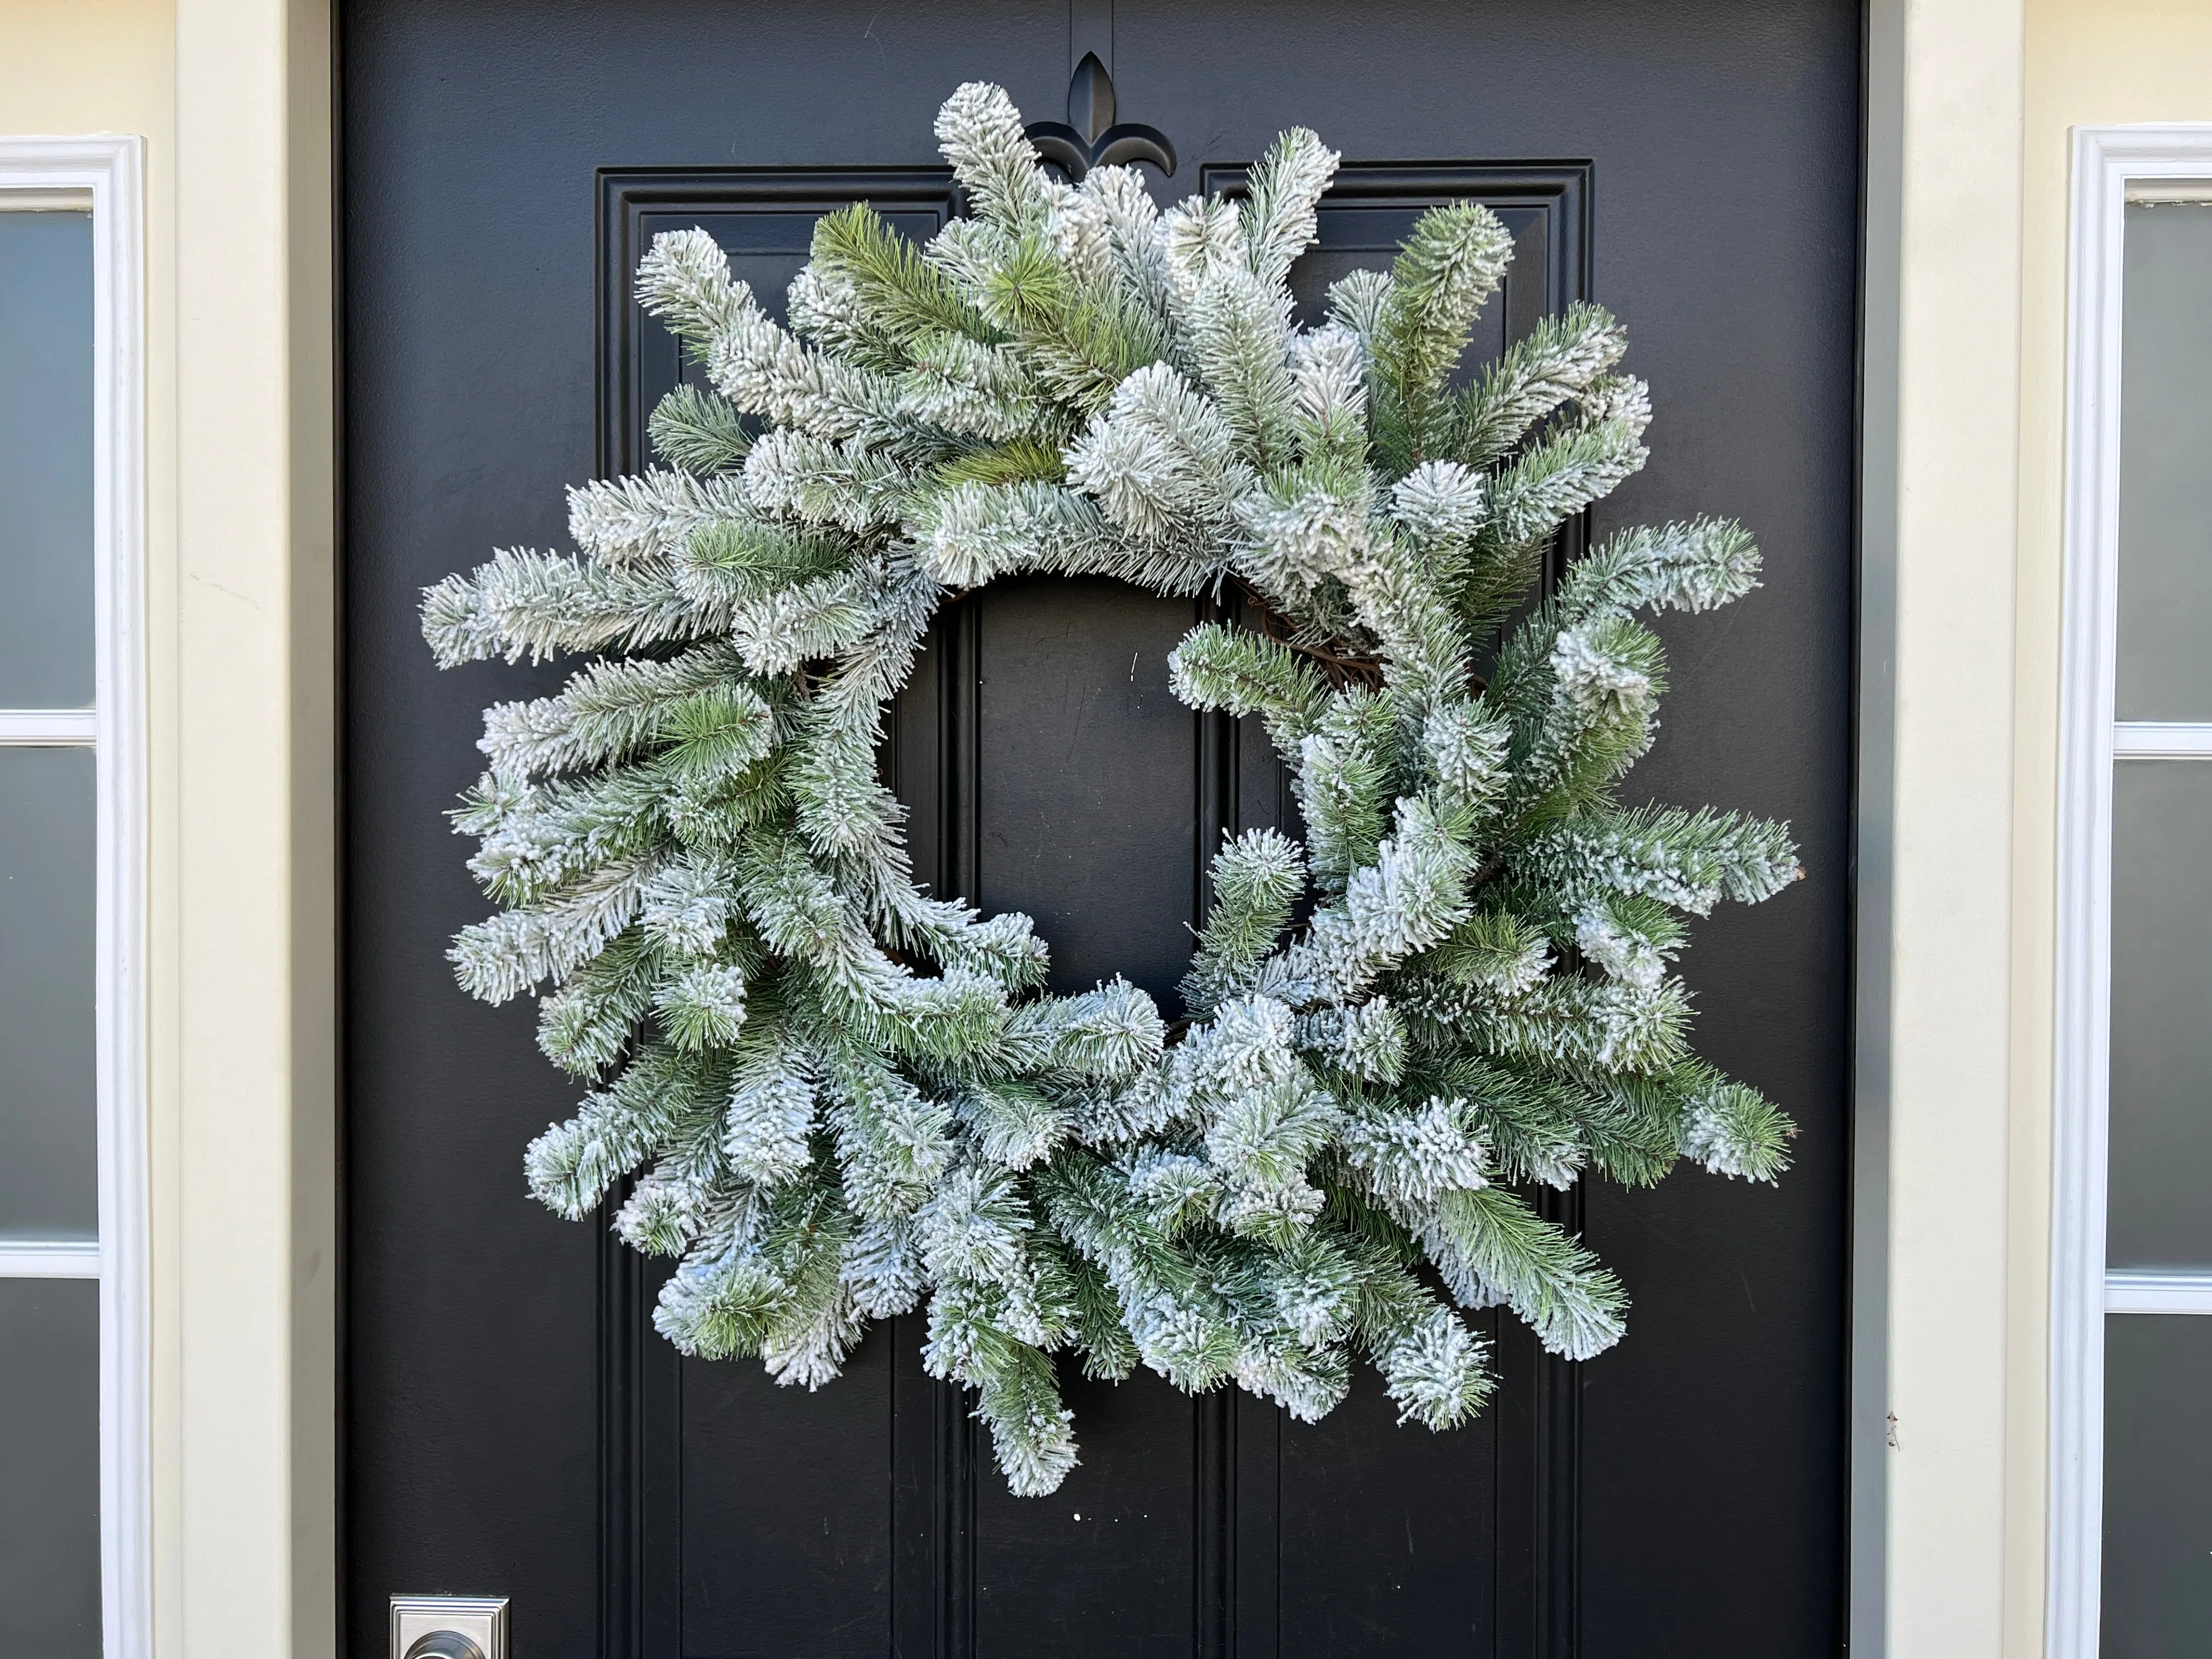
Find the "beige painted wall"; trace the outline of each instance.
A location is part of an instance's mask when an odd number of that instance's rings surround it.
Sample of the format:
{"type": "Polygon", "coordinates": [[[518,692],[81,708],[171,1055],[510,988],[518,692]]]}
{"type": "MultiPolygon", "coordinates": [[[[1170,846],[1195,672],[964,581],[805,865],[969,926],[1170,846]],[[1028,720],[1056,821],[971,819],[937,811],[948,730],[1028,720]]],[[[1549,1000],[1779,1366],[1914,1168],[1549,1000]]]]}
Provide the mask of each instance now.
{"type": "Polygon", "coordinates": [[[2204,0],[2028,0],[2023,157],[2020,473],[2016,600],[2011,1182],[2008,1344],[2007,1652],[2021,1659],[2040,1651],[2045,1584],[2043,1550],[2046,1448],[2057,744],[2070,129],[2076,125],[2212,120],[2212,4],[2204,0]]]}

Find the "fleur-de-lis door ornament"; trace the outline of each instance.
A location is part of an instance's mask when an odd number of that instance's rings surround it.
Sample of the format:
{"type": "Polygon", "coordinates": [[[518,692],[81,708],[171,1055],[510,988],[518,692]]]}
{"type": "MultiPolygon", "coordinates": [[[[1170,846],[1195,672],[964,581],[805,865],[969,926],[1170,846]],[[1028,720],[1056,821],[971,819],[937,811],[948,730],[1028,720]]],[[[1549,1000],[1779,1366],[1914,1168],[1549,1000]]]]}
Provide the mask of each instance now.
{"type": "Polygon", "coordinates": [[[1024,130],[1044,161],[1064,172],[1070,183],[1079,183],[1092,167],[1149,161],[1171,177],[1177,168],[1175,149],[1164,134],[1149,125],[1116,122],[1116,97],[1110,74],[1095,52],[1086,52],[1070,79],[1066,122],[1035,122],[1024,130]]]}

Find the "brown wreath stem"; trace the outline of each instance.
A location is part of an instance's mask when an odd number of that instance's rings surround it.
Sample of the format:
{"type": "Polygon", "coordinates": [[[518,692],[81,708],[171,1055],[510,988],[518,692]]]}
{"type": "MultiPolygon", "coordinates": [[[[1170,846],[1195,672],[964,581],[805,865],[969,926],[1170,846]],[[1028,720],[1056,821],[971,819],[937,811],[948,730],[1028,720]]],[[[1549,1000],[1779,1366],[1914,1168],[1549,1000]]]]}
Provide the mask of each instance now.
{"type": "Polygon", "coordinates": [[[1297,641],[1290,621],[1278,613],[1248,580],[1232,574],[1231,578],[1249,606],[1258,613],[1260,625],[1256,630],[1264,636],[1315,659],[1338,688],[1356,682],[1370,688],[1379,688],[1384,681],[1383,665],[1380,659],[1365,654],[1347,656],[1297,641]]]}
{"type": "Polygon", "coordinates": [[[1493,854],[1479,866],[1469,879],[1468,888],[1470,892],[1478,890],[1501,873],[1506,863],[1505,854],[1501,851],[1493,854]]]}
{"type": "MultiPolygon", "coordinates": [[[[1282,617],[1249,581],[1232,574],[1231,578],[1249,605],[1256,611],[1261,623],[1255,632],[1316,660],[1339,689],[1355,681],[1370,689],[1380,689],[1385,679],[1385,664],[1382,658],[1364,653],[1345,655],[1297,641],[1288,618],[1282,617]]],[[[1479,696],[1487,690],[1487,679],[1469,667],[1466,678],[1474,694],[1479,696]]]]}

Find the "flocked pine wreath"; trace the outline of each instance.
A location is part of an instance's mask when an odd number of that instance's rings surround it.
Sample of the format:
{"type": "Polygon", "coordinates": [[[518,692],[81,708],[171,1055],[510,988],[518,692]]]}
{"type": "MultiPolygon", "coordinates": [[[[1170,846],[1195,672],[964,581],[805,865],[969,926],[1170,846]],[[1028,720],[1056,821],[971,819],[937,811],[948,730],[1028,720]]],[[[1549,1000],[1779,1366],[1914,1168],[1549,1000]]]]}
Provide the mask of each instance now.
{"type": "Polygon", "coordinates": [[[1161,213],[1133,168],[1099,167],[1073,188],[1046,173],[999,88],[968,84],[943,107],[935,129],[973,211],[917,247],[861,205],[824,218],[778,327],[700,229],[658,237],[637,285],[712,383],[670,393],[649,428],[668,468],[571,492],[572,555],[515,550],[427,591],[423,629],[441,662],[587,654],[560,695],[487,711],[488,772],[455,816],[499,915],[460,933],[452,953],[463,987],[492,1002],[538,989],[544,1051],[595,1088],[527,1152],[532,1190],[562,1216],[584,1218],[635,1173],[616,1226],[640,1250],[678,1258],[654,1322],[686,1353],[760,1356],[780,1382],[828,1382],[872,1319],[928,1305],[928,1369],[970,1386],[1014,1492],[1053,1491],[1078,1455],[1054,1368],[1119,1379],[1141,1364],[1192,1392],[1234,1382],[1311,1420],[1344,1398],[1355,1355],[1375,1365],[1404,1416],[1440,1430],[1476,1413],[1492,1387],[1484,1339],[1459,1310],[1507,1306],[1555,1353],[1586,1358],[1620,1338],[1626,1301],[1614,1276],[1510,1188],[1598,1175],[1649,1184],[1680,1158],[1753,1180],[1783,1170],[1789,1120],[1687,1051],[1680,915],[1770,896],[1797,872],[1785,828],[1726,813],[1618,804],[1616,782],[1651,742],[1663,656],[1637,611],[1714,607],[1754,586],[1757,553],[1735,524],[1708,520],[1624,532],[1591,550],[1518,622],[1557,529],[1642,465],[1649,404],[1614,319],[1586,304],[1545,323],[1459,392],[1450,379],[1511,242],[1480,205],[1429,210],[1388,273],[1338,282],[1323,326],[1296,328],[1286,281],[1339,158],[1307,131],[1285,133],[1237,200],[1194,198],[1161,213]],[[1172,688],[1193,708],[1259,715],[1294,774],[1305,842],[1257,830],[1224,843],[1176,1028],[1129,982],[1047,995],[1047,947],[1022,915],[991,916],[919,889],[875,756],[885,713],[945,598],[1018,571],[1104,574],[1174,596],[1240,590],[1267,630],[1201,623],[1172,656],[1172,688]]]}

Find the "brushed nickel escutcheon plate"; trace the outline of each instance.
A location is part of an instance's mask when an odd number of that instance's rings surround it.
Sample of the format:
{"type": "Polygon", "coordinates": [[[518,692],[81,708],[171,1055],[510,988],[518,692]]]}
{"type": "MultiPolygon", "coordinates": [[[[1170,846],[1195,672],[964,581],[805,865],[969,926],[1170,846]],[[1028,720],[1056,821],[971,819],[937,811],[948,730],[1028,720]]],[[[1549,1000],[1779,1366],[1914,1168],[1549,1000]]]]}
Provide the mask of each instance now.
{"type": "Polygon", "coordinates": [[[393,1595],[390,1599],[390,1638],[388,1659],[510,1659],[507,1634],[508,1598],[393,1595]]]}

